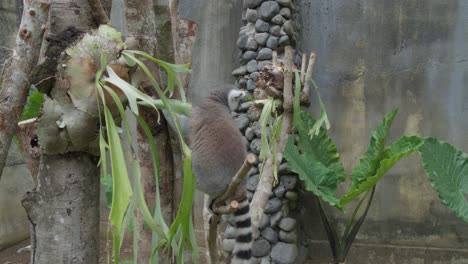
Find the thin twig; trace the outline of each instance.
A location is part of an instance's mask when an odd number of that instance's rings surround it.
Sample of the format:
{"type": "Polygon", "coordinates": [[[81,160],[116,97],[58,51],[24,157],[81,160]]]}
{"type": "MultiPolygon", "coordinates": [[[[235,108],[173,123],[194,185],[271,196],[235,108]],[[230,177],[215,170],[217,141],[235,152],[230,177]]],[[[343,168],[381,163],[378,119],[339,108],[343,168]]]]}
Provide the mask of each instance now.
{"type": "Polygon", "coordinates": [[[316,59],[316,55],[313,51],[310,56],[306,74],[305,79],[302,83],[304,83],[304,86],[301,95],[301,99],[300,97],[301,104],[306,106],[310,105],[310,89],[312,85],[312,74],[316,59]]]}
{"type": "Polygon", "coordinates": [[[224,204],[225,201],[232,197],[235,193],[239,185],[243,180],[256,161],[256,156],[252,154],[249,153],[246,158],[241,168],[240,169],[232,179],[231,182],[225,192],[219,197],[215,200],[213,204],[213,208],[219,207],[220,205],[224,204]]]}
{"type": "Polygon", "coordinates": [[[293,82],[293,49],[289,46],[285,48],[285,60],[284,83],[284,94],[283,109],[284,109],[280,140],[278,144],[277,153],[275,153],[275,159],[272,157],[267,158],[265,162],[264,169],[260,177],[260,181],[258,185],[250,206],[251,210],[252,229],[254,237],[258,237],[258,226],[264,211],[264,209],[272,192],[274,177],[274,160],[280,161],[283,157],[283,152],[291,130],[293,115],[293,94],[292,90],[293,82]]]}
{"type": "Polygon", "coordinates": [[[302,55],[301,70],[300,77],[301,83],[304,83],[305,78],[305,74],[306,68],[307,58],[306,53],[303,53],[302,55]]]}
{"type": "Polygon", "coordinates": [[[92,14],[95,21],[98,25],[106,24],[109,22],[109,18],[105,10],[102,5],[100,0],[88,0],[89,6],[90,4],[92,14]]]}
{"type": "Polygon", "coordinates": [[[212,215],[211,221],[208,234],[208,245],[211,262],[213,264],[218,263],[218,253],[216,248],[217,234],[217,230],[220,219],[222,214],[229,214],[235,212],[238,206],[238,201],[232,201],[228,206],[224,206],[225,201],[232,197],[236,192],[239,185],[244,179],[251,168],[256,161],[256,156],[252,154],[248,154],[242,166],[233,178],[231,182],[225,192],[213,202],[213,211],[217,213],[212,215]]]}
{"type": "Polygon", "coordinates": [[[272,62],[273,66],[277,66],[278,64],[277,59],[277,55],[278,55],[276,50],[274,50],[272,54],[272,62]]]}
{"type": "Polygon", "coordinates": [[[49,5],[41,1],[24,0],[22,17],[18,32],[16,39],[16,45],[11,64],[8,68],[4,70],[0,86],[2,87],[0,95],[0,175],[3,170],[11,143],[12,138],[15,132],[19,118],[24,108],[30,85],[29,78],[32,68],[36,65],[39,55],[48,16],[49,5]]]}

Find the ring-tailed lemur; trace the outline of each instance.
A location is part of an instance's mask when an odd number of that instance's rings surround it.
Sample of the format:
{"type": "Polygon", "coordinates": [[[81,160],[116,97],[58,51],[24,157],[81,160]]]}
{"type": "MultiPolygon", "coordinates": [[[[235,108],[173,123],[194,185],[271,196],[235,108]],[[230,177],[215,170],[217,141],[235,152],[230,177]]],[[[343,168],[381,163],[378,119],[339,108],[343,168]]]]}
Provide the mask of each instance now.
{"type": "MultiPolygon", "coordinates": [[[[198,105],[192,109],[191,126],[191,131],[190,135],[192,155],[192,166],[193,172],[197,180],[197,188],[210,196],[210,200],[213,200],[224,193],[232,179],[241,167],[246,157],[246,148],[239,130],[234,124],[231,114],[239,105],[240,100],[247,94],[243,91],[237,90],[232,86],[228,86],[213,92],[198,105]]],[[[237,210],[234,214],[234,218],[237,234],[233,252],[234,256],[233,261],[234,264],[251,263],[252,234],[248,199],[246,197],[245,180],[239,187],[234,198],[239,201],[239,206],[237,210]]]]}

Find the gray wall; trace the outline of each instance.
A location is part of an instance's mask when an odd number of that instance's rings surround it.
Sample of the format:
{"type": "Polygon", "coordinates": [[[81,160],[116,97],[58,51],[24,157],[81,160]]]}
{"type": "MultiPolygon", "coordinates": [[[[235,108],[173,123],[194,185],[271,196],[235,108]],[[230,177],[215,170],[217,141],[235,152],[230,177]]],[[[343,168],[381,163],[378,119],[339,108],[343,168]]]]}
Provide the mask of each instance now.
{"type": "MultiPolygon", "coordinates": [[[[390,1],[326,0],[303,0],[301,4],[302,32],[302,51],[317,51],[318,57],[315,73],[315,77],[325,101],[332,124],[331,134],[337,144],[348,173],[358,162],[368,143],[370,130],[376,127],[385,113],[396,107],[400,109],[391,132],[391,141],[403,134],[433,136],[449,142],[468,153],[468,44],[468,1],[413,0],[390,1]]],[[[441,204],[424,173],[417,156],[413,156],[400,163],[385,176],[377,188],[376,196],[367,219],[358,236],[359,246],[352,250],[349,263],[468,263],[468,225],[455,217],[446,207],[441,204]]],[[[322,260],[329,251],[314,205],[306,204],[306,219],[313,222],[306,231],[307,236],[315,246],[309,251],[311,259],[322,260]]]]}
{"type": "MultiPolygon", "coordinates": [[[[16,144],[12,143],[7,163],[0,181],[0,250],[3,248],[25,239],[29,237],[29,223],[24,209],[21,204],[21,200],[25,193],[33,188],[34,183],[29,171],[25,164],[16,144]]],[[[23,1],[9,0],[1,0],[0,6],[0,75],[3,68],[3,64],[5,60],[11,53],[14,46],[16,34],[20,20],[19,18],[21,14],[22,8],[20,5],[23,1]]]]}
{"type": "Polygon", "coordinates": [[[21,154],[16,144],[12,143],[6,165],[3,171],[2,177],[0,181],[0,250],[25,239],[29,237],[30,226],[27,217],[25,209],[21,206],[21,200],[28,190],[29,191],[35,186],[29,170],[25,164],[21,154]]]}
{"type": "Polygon", "coordinates": [[[2,0],[0,3],[0,66],[0,75],[3,68],[3,64],[8,55],[12,53],[12,48],[15,42],[16,33],[20,20],[21,13],[22,9],[22,1],[12,0],[2,0]]]}

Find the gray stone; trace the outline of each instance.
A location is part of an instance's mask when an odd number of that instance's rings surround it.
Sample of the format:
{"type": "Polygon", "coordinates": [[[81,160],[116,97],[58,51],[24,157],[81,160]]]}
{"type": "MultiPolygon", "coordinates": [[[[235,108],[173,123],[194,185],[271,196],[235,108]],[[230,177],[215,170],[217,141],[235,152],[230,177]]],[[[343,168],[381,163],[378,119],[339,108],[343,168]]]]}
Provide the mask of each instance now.
{"type": "MultiPolygon", "coordinates": [[[[255,81],[254,81],[250,79],[247,82],[247,89],[248,91],[252,91],[253,93],[254,89],[255,91],[256,85],[255,81]]],[[[255,71],[254,73],[256,73],[255,71]]]]}
{"type": "Polygon", "coordinates": [[[272,49],[268,48],[262,48],[258,53],[257,59],[260,60],[271,60],[272,58],[272,53],[273,55],[272,49]]]}
{"type": "Polygon", "coordinates": [[[283,230],[288,232],[293,230],[295,228],[296,224],[296,220],[292,218],[288,217],[285,217],[279,222],[278,227],[283,230]]]}
{"type": "Polygon", "coordinates": [[[248,178],[247,177],[247,182],[246,186],[247,190],[252,191],[252,192],[255,191],[258,185],[259,181],[259,174],[255,174],[257,175],[253,175],[248,178]]]}
{"type": "Polygon", "coordinates": [[[256,81],[257,79],[260,74],[259,72],[254,72],[252,73],[251,73],[249,77],[250,77],[251,80],[256,81]]]}
{"type": "Polygon", "coordinates": [[[297,182],[297,176],[295,175],[283,175],[281,176],[280,177],[280,182],[284,185],[286,189],[290,190],[294,189],[295,186],[297,182]]]}
{"type": "Polygon", "coordinates": [[[278,211],[278,212],[272,215],[271,214],[270,221],[270,226],[273,227],[277,226],[278,222],[279,223],[283,216],[283,212],[282,211],[278,211]]]}
{"type": "Polygon", "coordinates": [[[284,35],[280,37],[279,42],[279,46],[282,47],[286,46],[290,44],[290,40],[288,36],[289,35],[284,35]]]}
{"type": "Polygon", "coordinates": [[[274,49],[278,47],[278,39],[279,39],[278,37],[270,36],[267,41],[266,44],[267,47],[271,49],[274,49]]]}
{"type": "Polygon", "coordinates": [[[234,123],[239,130],[244,130],[248,125],[250,120],[249,119],[247,115],[248,114],[240,114],[239,116],[234,119],[234,123]]]}
{"type": "Polygon", "coordinates": [[[250,145],[250,142],[244,137],[242,137],[242,139],[245,149],[248,149],[250,145]]]}
{"type": "Polygon", "coordinates": [[[258,19],[255,24],[255,30],[260,33],[263,32],[268,32],[270,30],[270,26],[269,23],[266,22],[260,19],[258,19]]]}
{"type": "Polygon", "coordinates": [[[279,240],[285,242],[292,243],[296,243],[297,241],[297,232],[293,231],[292,232],[288,232],[281,230],[279,232],[279,240]]]}
{"type": "MultiPolygon", "coordinates": [[[[254,128],[254,132],[256,136],[256,137],[261,138],[262,134],[261,128],[261,124],[258,122],[254,122],[252,125],[253,130],[254,128]]],[[[265,135],[267,138],[270,137],[270,128],[268,125],[265,129],[265,135]]]]}
{"type": "Polygon", "coordinates": [[[251,73],[257,71],[258,66],[258,62],[256,60],[252,60],[247,63],[247,72],[251,73]]]}
{"type": "Polygon", "coordinates": [[[252,140],[250,145],[250,149],[254,154],[258,155],[260,154],[261,140],[260,138],[256,138],[252,140]]]}
{"type": "Polygon", "coordinates": [[[256,59],[256,58],[258,54],[258,53],[254,51],[249,50],[245,52],[242,57],[241,61],[245,63],[244,64],[251,60],[256,59]]]}
{"type": "Polygon", "coordinates": [[[255,8],[260,5],[260,2],[261,4],[263,0],[244,0],[243,3],[243,7],[246,8],[255,8]]]}
{"type": "Polygon", "coordinates": [[[278,171],[279,174],[290,174],[291,172],[291,170],[289,168],[287,163],[286,162],[281,164],[280,165],[278,171]]]}
{"type": "Polygon", "coordinates": [[[239,78],[238,85],[239,87],[243,89],[244,89],[246,88],[247,80],[246,78],[241,78],[240,80],[239,78]]]}
{"type": "Polygon", "coordinates": [[[253,166],[249,171],[246,176],[247,177],[249,177],[253,175],[258,174],[259,171],[257,167],[255,166],[253,166]]]}
{"type": "Polygon", "coordinates": [[[259,45],[261,46],[265,46],[266,42],[270,35],[268,34],[270,33],[264,32],[262,33],[256,33],[254,36],[254,38],[259,45]]]}
{"type": "Polygon", "coordinates": [[[281,209],[282,205],[282,204],[281,200],[277,198],[269,199],[265,207],[264,212],[268,214],[272,214],[277,212],[281,209]]]}
{"type": "Polygon", "coordinates": [[[273,188],[273,193],[274,193],[276,197],[281,198],[283,197],[286,192],[286,188],[281,184],[279,184],[274,190],[273,188]]]}
{"type": "Polygon", "coordinates": [[[293,24],[291,20],[287,20],[286,23],[285,21],[282,28],[285,33],[291,38],[294,36],[294,28],[293,24]]]}
{"type": "Polygon", "coordinates": [[[270,217],[266,214],[264,212],[260,220],[258,228],[260,229],[258,230],[262,230],[267,227],[270,223],[270,217]]]}
{"type": "Polygon", "coordinates": [[[240,35],[237,41],[237,45],[239,49],[244,50],[248,49],[247,48],[247,41],[249,37],[247,34],[243,34],[241,35],[240,35]]]}
{"type": "Polygon", "coordinates": [[[271,244],[265,239],[263,238],[259,238],[253,242],[252,249],[252,256],[255,257],[262,257],[267,256],[270,252],[271,248],[271,244]]]}
{"type": "Polygon", "coordinates": [[[284,7],[280,9],[280,13],[283,17],[287,19],[291,18],[291,10],[289,8],[285,7],[284,7]]]}
{"type": "Polygon", "coordinates": [[[267,21],[268,21],[272,18],[277,14],[279,13],[280,7],[278,3],[274,1],[267,1],[263,2],[258,10],[259,10],[259,16],[262,20],[267,21]]]}
{"type": "Polygon", "coordinates": [[[254,194],[254,193],[250,191],[246,191],[246,196],[250,203],[250,201],[252,201],[254,194]]]}
{"type": "Polygon", "coordinates": [[[232,72],[232,75],[237,76],[241,76],[246,74],[247,72],[247,68],[244,64],[244,66],[242,66],[236,69],[232,72]]]}
{"type": "Polygon", "coordinates": [[[281,35],[281,26],[277,25],[273,26],[269,29],[270,34],[274,36],[280,37],[281,35]]]}
{"type": "Polygon", "coordinates": [[[235,240],[236,239],[224,239],[223,242],[223,250],[227,252],[232,252],[234,250],[235,240]]]}
{"type": "Polygon", "coordinates": [[[250,22],[251,23],[255,23],[258,17],[257,11],[254,9],[247,9],[246,13],[245,14],[246,21],[250,22]]]}
{"type": "MultiPolygon", "coordinates": [[[[260,116],[261,112],[257,110],[253,109],[255,108],[250,108],[247,113],[249,117],[249,120],[252,122],[254,122],[258,120],[260,116]]],[[[263,63],[262,61],[260,64],[263,63]]]]}
{"type": "Polygon", "coordinates": [[[291,264],[295,263],[296,257],[297,259],[298,251],[297,246],[294,244],[286,243],[282,242],[278,242],[278,243],[274,245],[271,254],[272,261],[277,264],[291,264]]]}
{"type": "Polygon", "coordinates": [[[289,191],[287,192],[286,192],[285,196],[288,200],[292,201],[296,201],[298,199],[298,195],[297,192],[289,191]]]}
{"type": "Polygon", "coordinates": [[[262,71],[265,66],[271,64],[271,61],[262,61],[258,63],[258,71],[262,71]]]}
{"type": "Polygon", "coordinates": [[[261,236],[267,240],[272,244],[276,244],[278,241],[278,233],[270,227],[266,227],[265,229],[261,231],[261,236]]]}
{"type": "Polygon", "coordinates": [[[292,7],[293,6],[292,4],[292,0],[276,0],[276,2],[282,6],[288,7],[292,7]]]}
{"type": "Polygon", "coordinates": [[[285,21],[285,18],[280,14],[279,14],[275,16],[271,19],[271,22],[278,25],[282,25],[285,21]]]}
{"type": "Polygon", "coordinates": [[[224,237],[227,239],[235,239],[237,235],[236,232],[236,228],[230,225],[227,225],[226,229],[224,233],[224,237]]]}
{"type": "Polygon", "coordinates": [[[237,111],[241,112],[245,112],[255,103],[252,101],[249,101],[245,102],[241,104],[240,105],[237,110],[237,111]]]}
{"type": "Polygon", "coordinates": [[[258,46],[258,45],[254,38],[252,37],[248,37],[246,44],[245,49],[250,50],[257,50],[258,46]]]}
{"type": "Polygon", "coordinates": [[[269,256],[262,258],[260,262],[260,264],[271,264],[271,260],[269,256]]]}

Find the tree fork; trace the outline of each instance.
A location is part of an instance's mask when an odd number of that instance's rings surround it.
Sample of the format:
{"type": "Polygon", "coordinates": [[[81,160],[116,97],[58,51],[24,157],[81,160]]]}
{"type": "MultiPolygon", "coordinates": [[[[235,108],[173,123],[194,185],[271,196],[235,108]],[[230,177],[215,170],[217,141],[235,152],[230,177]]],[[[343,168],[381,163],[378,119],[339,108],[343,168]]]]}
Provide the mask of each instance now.
{"type": "Polygon", "coordinates": [[[24,0],[22,18],[16,39],[16,45],[10,65],[4,72],[1,78],[0,107],[0,180],[1,174],[5,165],[12,138],[15,132],[17,124],[25,105],[30,85],[29,78],[32,69],[37,63],[48,16],[49,5],[42,1],[28,0],[24,0]]]}

